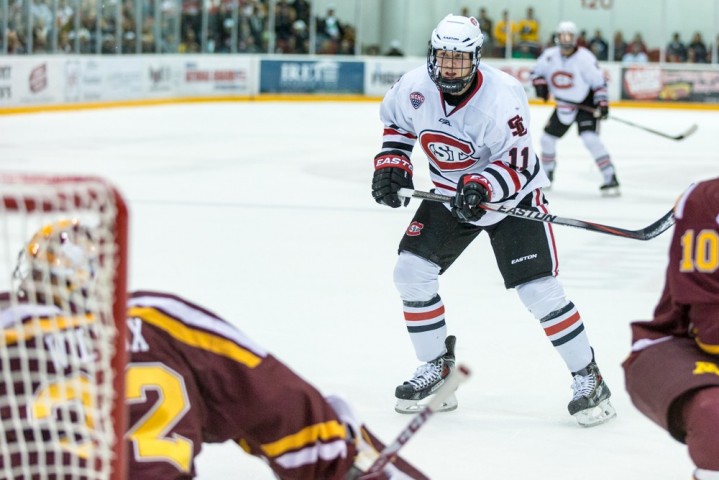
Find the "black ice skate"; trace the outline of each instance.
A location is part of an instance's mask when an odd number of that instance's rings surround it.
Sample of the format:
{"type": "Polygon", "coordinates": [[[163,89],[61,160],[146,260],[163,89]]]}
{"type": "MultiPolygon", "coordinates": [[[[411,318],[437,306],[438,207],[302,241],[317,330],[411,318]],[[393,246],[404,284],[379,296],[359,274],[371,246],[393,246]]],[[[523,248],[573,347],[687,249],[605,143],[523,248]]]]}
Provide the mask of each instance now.
{"type": "MultiPolygon", "coordinates": [[[[456,340],[454,336],[450,335],[445,339],[446,353],[439,357],[417,368],[412,379],[403,383],[396,388],[395,395],[397,399],[395,410],[399,413],[412,414],[421,410],[426,402],[421,402],[439,389],[444,383],[445,379],[455,367],[455,356],[454,351],[456,340]]],[[[455,396],[453,393],[437,411],[450,411],[456,409],[458,404],[455,396]]]]}
{"type": "Polygon", "coordinates": [[[619,184],[615,174],[613,174],[611,179],[606,183],[600,187],[600,192],[603,197],[615,197],[620,195],[619,184]]]}
{"type": "Polygon", "coordinates": [[[596,363],[593,359],[588,366],[581,370],[572,374],[574,379],[572,385],[573,397],[568,406],[569,413],[573,416],[581,426],[588,427],[598,425],[616,416],[616,412],[609,400],[611,393],[603,379],[596,363]]]}
{"type": "Polygon", "coordinates": [[[550,191],[552,188],[553,181],[554,175],[554,170],[545,170],[545,172],[550,182],[550,185],[542,188],[542,189],[546,191],[550,191]]]}

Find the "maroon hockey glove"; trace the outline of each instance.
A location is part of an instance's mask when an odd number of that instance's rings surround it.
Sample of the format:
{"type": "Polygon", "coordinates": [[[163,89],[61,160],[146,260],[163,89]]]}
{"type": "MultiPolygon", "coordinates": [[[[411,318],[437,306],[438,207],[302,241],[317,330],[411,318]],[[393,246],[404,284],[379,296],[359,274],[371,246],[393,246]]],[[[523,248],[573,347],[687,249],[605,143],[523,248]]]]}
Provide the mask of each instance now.
{"type": "Polygon", "coordinates": [[[412,172],[412,163],[405,155],[395,152],[384,152],[379,154],[375,158],[375,170],[372,182],[372,193],[373,197],[377,203],[390,206],[392,208],[397,208],[403,205],[408,206],[410,198],[400,198],[397,193],[400,188],[406,188],[413,189],[412,172]]]}
{"type": "Polygon", "coordinates": [[[546,102],[549,98],[549,93],[547,81],[543,77],[539,77],[532,80],[532,83],[535,89],[536,96],[543,99],[546,102]]]}
{"type": "Polygon", "coordinates": [[[489,185],[484,177],[474,174],[465,174],[459,180],[455,197],[452,203],[452,214],[461,222],[474,222],[479,220],[487,212],[480,207],[481,203],[488,201],[490,197],[488,189],[489,185]]]}

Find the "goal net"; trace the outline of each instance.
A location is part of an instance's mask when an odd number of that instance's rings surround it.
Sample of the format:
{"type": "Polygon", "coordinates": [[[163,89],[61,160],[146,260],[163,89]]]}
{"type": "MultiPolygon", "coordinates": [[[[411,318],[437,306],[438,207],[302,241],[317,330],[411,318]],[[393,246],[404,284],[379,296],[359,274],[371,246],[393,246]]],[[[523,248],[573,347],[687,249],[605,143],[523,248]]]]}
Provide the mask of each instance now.
{"type": "Polygon", "coordinates": [[[127,210],[123,199],[112,185],[100,178],[0,174],[0,329],[0,479],[57,479],[124,480],[124,384],[127,241],[127,210]]]}

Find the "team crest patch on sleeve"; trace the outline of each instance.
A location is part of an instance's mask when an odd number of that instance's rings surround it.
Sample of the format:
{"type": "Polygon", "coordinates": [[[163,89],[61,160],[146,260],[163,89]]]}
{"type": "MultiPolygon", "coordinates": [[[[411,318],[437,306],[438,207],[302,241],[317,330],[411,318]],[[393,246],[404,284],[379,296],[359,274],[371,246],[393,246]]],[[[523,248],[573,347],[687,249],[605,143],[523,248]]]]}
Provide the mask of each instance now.
{"type": "Polygon", "coordinates": [[[422,104],[425,100],[425,97],[419,92],[413,92],[411,93],[410,94],[410,101],[414,109],[418,109],[422,104]]]}
{"type": "Polygon", "coordinates": [[[421,222],[413,221],[409,226],[406,231],[406,235],[409,236],[419,236],[424,226],[421,222]]]}

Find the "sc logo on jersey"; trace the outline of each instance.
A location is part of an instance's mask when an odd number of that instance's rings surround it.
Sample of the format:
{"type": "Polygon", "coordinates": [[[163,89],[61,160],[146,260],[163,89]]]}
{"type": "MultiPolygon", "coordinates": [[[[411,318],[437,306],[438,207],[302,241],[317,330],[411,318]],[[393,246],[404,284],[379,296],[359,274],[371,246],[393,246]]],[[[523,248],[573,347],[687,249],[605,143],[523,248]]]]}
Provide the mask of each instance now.
{"type": "Polygon", "coordinates": [[[442,171],[456,171],[465,170],[479,161],[471,156],[474,154],[474,148],[469,142],[455,138],[443,132],[431,131],[423,131],[419,137],[419,142],[423,150],[433,164],[442,171]]]}

